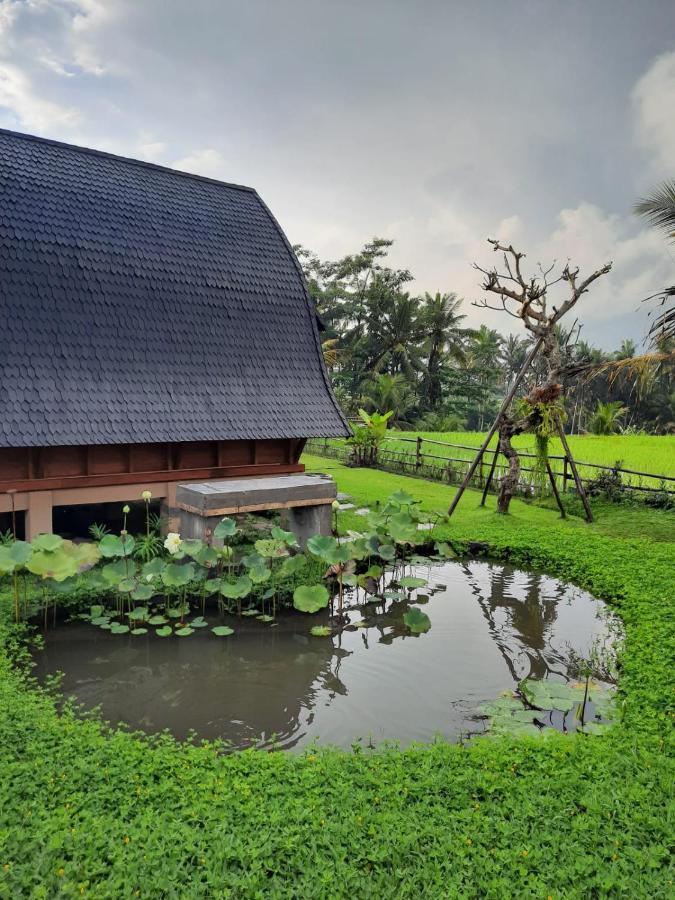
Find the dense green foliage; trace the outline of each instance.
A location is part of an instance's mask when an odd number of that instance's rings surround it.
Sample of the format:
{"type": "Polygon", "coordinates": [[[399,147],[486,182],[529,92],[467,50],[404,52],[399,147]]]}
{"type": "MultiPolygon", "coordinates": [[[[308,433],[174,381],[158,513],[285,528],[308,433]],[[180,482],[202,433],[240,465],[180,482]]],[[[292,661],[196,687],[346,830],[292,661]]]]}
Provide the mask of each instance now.
{"type": "MultiPolygon", "coordinates": [[[[302,247],[295,247],[326,332],[324,338],[325,356],[339,401],[351,416],[360,408],[393,412],[392,425],[442,431],[459,429],[482,430],[492,422],[503,397],[522,366],[530,346],[527,333],[503,335],[489,327],[467,328],[461,300],[454,293],[416,296],[407,289],[413,277],[409,270],[393,270],[386,265],[391,241],[376,238],[356,253],[335,261],[322,261],[302,247]]],[[[655,336],[656,348],[666,356],[646,366],[623,365],[637,353],[635,341],[625,340],[614,352],[603,352],[580,339],[577,327],[568,332],[558,326],[556,333],[566,368],[565,398],[568,430],[577,434],[590,429],[600,403],[614,402],[626,412],[606,423],[613,431],[642,429],[660,434],[675,430],[675,394],[673,390],[673,337],[655,336]],[[577,377],[590,366],[596,368],[594,377],[577,377]]],[[[539,358],[522,394],[544,378],[545,363],[539,358]]]]}
{"type": "MultiPolygon", "coordinates": [[[[6,608],[0,628],[0,897],[182,898],[189,897],[560,897],[619,896],[663,898],[673,895],[668,846],[673,834],[668,815],[672,797],[672,648],[675,629],[672,612],[672,544],[650,540],[650,529],[661,530],[665,514],[650,510],[631,528],[629,511],[622,513],[626,533],[611,537],[613,509],[598,510],[598,525],[559,521],[553,512],[514,501],[508,518],[477,507],[477,494],[469,493],[444,533],[456,546],[485,541],[495,555],[540,567],[574,581],[611,602],[625,621],[626,635],[619,694],[620,723],[604,736],[478,739],[465,746],[438,744],[406,750],[354,751],[319,750],[299,755],[253,751],[223,756],[212,746],[179,745],[167,736],[150,740],[103,728],[95,718],[80,721],[68,707],[59,716],[56,701],[33,684],[15,661],[23,652],[6,608]]],[[[415,494],[428,514],[446,509],[453,489],[370,470],[351,470],[325,460],[309,460],[335,475],[341,488],[369,507],[401,487],[415,494]]],[[[354,527],[359,517],[341,512],[341,528],[354,527]]]]}

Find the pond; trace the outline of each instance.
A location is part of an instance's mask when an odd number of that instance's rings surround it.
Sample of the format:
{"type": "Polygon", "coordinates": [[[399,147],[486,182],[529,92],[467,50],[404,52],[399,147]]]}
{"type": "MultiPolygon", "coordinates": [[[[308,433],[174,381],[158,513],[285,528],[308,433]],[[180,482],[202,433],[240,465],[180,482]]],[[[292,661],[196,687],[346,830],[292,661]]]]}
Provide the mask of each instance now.
{"type": "Polygon", "coordinates": [[[328,611],[314,616],[284,610],[273,625],[250,618],[225,617],[235,634],[218,639],[206,628],[188,638],[114,635],[79,620],[46,633],[45,647],[34,655],[38,679],[63,671],[62,691],[88,709],[99,706],[104,719],[151,733],[167,729],[181,740],[194,731],[200,738],[221,738],[233,747],[302,748],[314,742],[350,747],[357,740],[368,746],[392,739],[403,745],[442,737],[454,741],[486,727],[476,709],[527,678],[563,681],[576,677],[575,660],[588,657],[594,646],[611,646],[617,627],[616,619],[590,594],[545,575],[480,560],[453,561],[417,570],[430,584],[414,597],[431,619],[431,630],[415,636],[402,623],[407,603],[363,604],[364,596],[355,590],[347,599],[344,629],[328,638],[309,635],[310,626],[329,623],[328,611]]]}

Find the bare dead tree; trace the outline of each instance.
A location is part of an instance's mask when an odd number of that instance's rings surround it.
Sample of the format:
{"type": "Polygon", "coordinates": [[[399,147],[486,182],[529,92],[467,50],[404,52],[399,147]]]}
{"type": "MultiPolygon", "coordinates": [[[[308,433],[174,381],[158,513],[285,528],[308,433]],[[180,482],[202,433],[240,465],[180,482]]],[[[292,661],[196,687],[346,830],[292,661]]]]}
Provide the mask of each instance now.
{"type": "MultiPolygon", "coordinates": [[[[482,290],[499,299],[494,304],[485,299],[472,304],[481,308],[502,311],[522,321],[527,331],[531,333],[546,364],[546,379],[543,385],[532,390],[526,397],[528,412],[516,418],[509,413],[511,399],[502,407],[496,424],[499,435],[499,450],[508,462],[508,470],[501,483],[498,498],[498,511],[504,514],[508,512],[510,501],[517,488],[520,476],[520,459],[512,444],[512,437],[526,431],[536,431],[542,422],[542,407],[553,403],[561,396],[564,371],[564,359],[554,328],[574,307],[580,298],[596,280],[610,271],[613,264],[609,262],[585,278],[581,279],[579,269],[567,263],[559,274],[554,274],[555,262],[545,269],[539,264],[537,276],[525,276],[522,264],[525,254],[494,239],[488,239],[494,251],[502,254],[503,269],[486,269],[474,263],[474,268],[483,274],[482,290]],[[566,298],[557,307],[549,300],[549,290],[560,282],[567,286],[566,298]]],[[[562,423],[558,421],[558,429],[566,451],[571,458],[562,427],[562,423]]],[[[578,488],[585,499],[580,481],[575,473],[578,488]]],[[[527,373],[522,370],[519,380],[527,373]]],[[[532,360],[528,359],[528,369],[532,360]]]]}

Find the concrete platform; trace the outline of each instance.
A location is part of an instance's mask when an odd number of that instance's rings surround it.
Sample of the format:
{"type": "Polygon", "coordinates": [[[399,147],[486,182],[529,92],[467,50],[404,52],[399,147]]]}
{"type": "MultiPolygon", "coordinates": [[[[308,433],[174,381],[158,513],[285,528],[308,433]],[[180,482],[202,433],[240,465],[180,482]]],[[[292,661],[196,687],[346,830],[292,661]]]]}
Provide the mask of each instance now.
{"type": "Polygon", "coordinates": [[[330,476],[319,474],[288,475],[249,477],[199,483],[179,484],[176,491],[176,505],[181,513],[181,533],[184,537],[204,539],[224,516],[280,509],[286,528],[295,532],[302,547],[313,534],[330,534],[332,526],[332,503],[337,497],[336,484],[330,476]]]}

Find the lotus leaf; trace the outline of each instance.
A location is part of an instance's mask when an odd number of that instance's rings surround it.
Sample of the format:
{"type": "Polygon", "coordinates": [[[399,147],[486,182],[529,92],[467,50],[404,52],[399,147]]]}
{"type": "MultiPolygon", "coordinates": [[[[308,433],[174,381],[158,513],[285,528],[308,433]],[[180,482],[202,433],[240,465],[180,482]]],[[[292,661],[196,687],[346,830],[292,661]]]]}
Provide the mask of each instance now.
{"type": "Polygon", "coordinates": [[[32,546],[34,551],[40,551],[53,552],[61,548],[64,542],[63,538],[54,534],[39,534],[32,540],[32,546]]]}
{"type": "Polygon", "coordinates": [[[234,629],[227,626],[217,626],[211,629],[213,634],[217,636],[228,636],[234,633],[234,629]]]}
{"type": "Polygon", "coordinates": [[[160,637],[166,637],[172,635],[172,629],[170,625],[166,625],[156,630],[156,635],[160,637]]]}
{"type": "Polygon", "coordinates": [[[298,547],[298,541],[296,535],[291,531],[286,531],[276,525],[272,527],[271,532],[272,538],[276,540],[281,541],[286,545],[290,547],[298,547]]]}
{"type": "Polygon", "coordinates": [[[424,587],[427,583],[426,579],[421,578],[413,576],[405,576],[399,579],[398,578],[398,583],[403,587],[411,589],[418,587],[424,587]]]}
{"type": "Polygon", "coordinates": [[[62,549],[64,553],[73,558],[77,566],[79,572],[83,572],[93,567],[101,559],[101,554],[97,545],[90,542],[76,544],[71,541],[64,541],[62,549]]]}
{"type": "Polygon", "coordinates": [[[127,566],[124,561],[120,559],[117,562],[109,563],[101,569],[101,575],[108,586],[114,586],[119,584],[122,579],[127,577],[127,566]]]}
{"type": "Polygon", "coordinates": [[[237,525],[235,520],[227,517],[224,517],[215,527],[213,531],[213,536],[218,540],[234,536],[238,530],[237,525]]]}
{"type": "Polygon", "coordinates": [[[45,579],[52,579],[55,581],[62,581],[77,574],[77,565],[73,559],[60,550],[52,552],[42,551],[34,552],[32,556],[26,565],[28,571],[45,579]]]}
{"type": "Polygon", "coordinates": [[[215,566],[218,560],[218,553],[214,548],[204,544],[199,553],[195,556],[195,560],[202,566],[209,568],[215,566]]]}
{"type": "Polygon", "coordinates": [[[132,599],[135,601],[145,601],[150,600],[154,593],[154,591],[150,584],[146,582],[137,582],[131,594],[132,599]]]}
{"type": "Polygon", "coordinates": [[[149,624],[155,626],[159,625],[163,625],[167,623],[167,620],[165,616],[157,614],[152,616],[147,620],[149,624]]]}
{"type": "Polygon", "coordinates": [[[279,570],[281,576],[286,577],[294,574],[304,569],[307,564],[307,558],[302,554],[296,554],[285,559],[279,570]]]}
{"type": "Polygon", "coordinates": [[[453,558],[457,555],[450,545],[446,542],[436,542],[434,546],[436,551],[438,555],[444,558],[453,558]]]}
{"type": "Polygon", "coordinates": [[[129,535],[125,536],[124,541],[120,536],[109,534],[103,537],[99,543],[98,547],[100,552],[103,557],[119,557],[130,556],[133,551],[135,545],[135,541],[133,537],[129,535]]]}
{"type": "Polygon", "coordinates": [[[128,619],[135,621],[143,621],[147,620],[148,616],[148,611],[147,607],[137,607],[128,613],[128,619]]]}
{"type": "Polygon", "coordinates": [[[288,555],[288,550],[283,541],[270,539],[256,540],[254,545],[257,552],[262,556],[266,558],[280,558],[288,555]]]}
{"type": "Polygon", "coordinates": [[[102,615],[104,607],[101,605],[91,605],[90,608],[90,618],[94,618],[102,615]]]}
{"type": "Polygon", "coordinates": [[[111,624],[110,630],[112,634],[123,634],[127,633],[131,630],[128,625],[123,625],[116,622],[111,624]]]}
{"type": "Polygon", "coordinates": [[[130,633],[136,636],[146,634],[148,633],[148,629],[141,627],[137,628],[135,628],[131,629],[130,633]]]}
{"type": "Polygon", "coordinates": [[[91,624],[97,626],[102,626],[110,622],[109,616],[98,616],[90,619],[91,624]]]}
{"type": "Polygon", "coordinates": [[[130,593],[135,590],[137,584],[136,580],[132,577],[126,577],[121,579],[117,585],[117,589],[121,592],[126,593],[130,593]]]}
{"type": "Polygon", "coordinates": [[[261,611],[256,608],[250,608],[242,612],[242,616],[251,617],[257,616],[260,612],[261,611]]]}
{"type": "Polygon", "coordinates": [[[320,535],[315,535],[307,540],[307,549],[314,555],[328,561],[331,553],[335,551],[338,545],[336,539],[330,536],[320,535]]]}
{"type": "Polygon", "coordinates": [[[404,622],[412,633],[417,634],[425,632],[429,630],[431,626],[431,622],[428,616],[416,607],[412,607],[404,614],[404,622]]]}
{"type": "Polygon", "coordinates": [[[415,502],[415,498],[404,490],[398,490],[390,495],[388,498],[388,502],[397,506],[407,505],[409,506],[415,502]]]}
{"type": "Polygon", "coordinates": [[[143,577],[146,581],[149,575],[152,579],[163,572],[166,564],[161,558],[156,557],[142,565],[141,573],[143,577]]]}
{"type": "Polygon", "coordinates": [[[396,551],[394,546],[389,544],[380,544],[377,551],[378,555],[382,558],[386,560],[392,559],[395,557],[396,551]]]}
{"type": "Polygon", "coordinates": [[[269,615],[257,615],[256,618],[260,621],[265,622],[265,623],[274,621],[274,617],[269,615]]]}
{"type": "Polygon", "coordinates": [[[265,564],[252,566],[248,571],[248,575],[253,583],[262,583],[270,578],[271,574],[271,571],[265,564]]]}
{"type": "Polygon", "coordinates": [[[252,588],[252,580],[246,575],[242,575],[235,579],[221,579],[220,590],[221,595],[230,599],[241,599],[247,596],[250,592],[252,588]]]}
{"type": "Polygon", "coordinates": [[[0,546],[0,575],[11,574],[17,566],[17,564],[11,555],[9,546],[0,546]]]}
{"type": "Polygon", "coordinates": [[[177,628],[175,632],[176,635],[181,637],[190,635],[194,633],[194,629],[188,626],[184,626],[186,627],[177,628]]]}
{"type": "Polygon", "coordinates": [[[165,585],[169,587],[179,587],[187,585],[193,579],[195,570],[193,562],[185,565],[173,563],[167,564],[162,573],[162,580],[165,585]]]}
{"type": "Polygon", "coordinates": [[[30,558],[33,552],[33,548],[31,544],[24,541],[18,541],[18,540],[9,545],[9,556],[14,562],[17,567],[25,564],[30,558]]]}
{"type": "Polygon", "coordinates": [[[296,588],[294,592],[293,599],[294,607],[302,612],[313,613],[327,606],[329,598],[328,590],[322,585],[315,585],[311,586],[303,585],[296,588]]]}
{"type": "Polygon", "coordinates": [[[198,628],[207,627],[208,623],[203,617],[199,616],[200,617],[196,617],[189,623],[191,628],[198,628]]]}
{"type": "Polygon", "coordinates": [[[332,635],[332,629],[328,626],[313,626],[310,630],[310,634],[314,636],[323,637],[332,635]]]}

